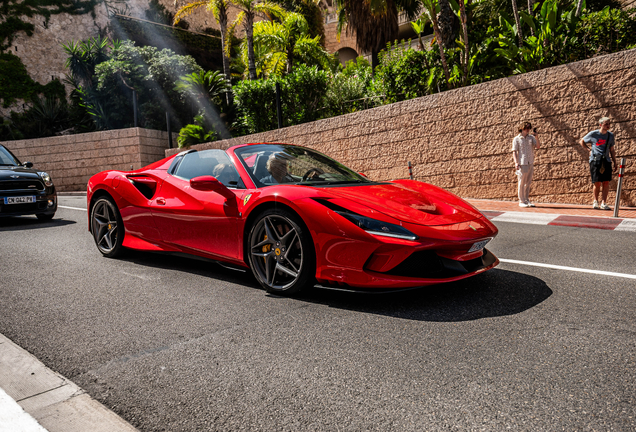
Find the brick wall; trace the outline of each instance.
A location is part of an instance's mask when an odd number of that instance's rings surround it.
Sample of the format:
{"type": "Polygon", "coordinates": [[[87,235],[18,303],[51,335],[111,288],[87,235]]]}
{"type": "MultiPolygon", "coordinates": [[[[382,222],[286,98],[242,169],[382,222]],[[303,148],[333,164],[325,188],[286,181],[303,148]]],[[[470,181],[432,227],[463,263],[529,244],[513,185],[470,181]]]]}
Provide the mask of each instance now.
{"type": "MultiPolygon", "coordinates": [[[[516,200],[516,181],[510,148],[518,123],[527,120],[539,128],[542,145],[535,160],[535,179],[531,193],[532,201],[552,203],[591,203],[588,156],[578,144],[578,140],[589,131],[597,128],[597,119],[607,114],[614,122],[612,128],[617,140],[617,156],[628,158],[626,180],[623,186],[622,205],[636,206],[636,58],[636,49],[622,52],[450,91],[293,127],[202,145],[196,148],[226,148],[235,144],[251,142],[288,142],[307,146],[321,151],[377,181],[408,177],[407,162],[413,162],[415,178],[441,186],[463,197],[506,200],[516,200]]],[[[614,200],[615,181],[613,182],[610,203],[614,200]]]]}
{"type": "Polygon", "coordinates": [[[168,146],[168,137],[167,132],[136,128],[28,140],[20,140],[1,143],[11,150],[21,161],[32,161],[37,169],[48,172],[52,177],[58,191],[84,191],[89,178],[96,173],[107,169],[127,170],[140,168],[164,157],[165,150],[168,146]]]}

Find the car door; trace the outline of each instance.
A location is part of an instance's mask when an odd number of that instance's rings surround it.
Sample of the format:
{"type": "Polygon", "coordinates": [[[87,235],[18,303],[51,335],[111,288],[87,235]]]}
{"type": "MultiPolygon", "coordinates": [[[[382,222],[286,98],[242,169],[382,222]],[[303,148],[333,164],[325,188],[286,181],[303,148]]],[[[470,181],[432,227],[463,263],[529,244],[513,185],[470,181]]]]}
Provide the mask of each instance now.
{"type": "Polygon", "coordinates": [[[208,253],[220,258],[238,259],[240,237],[238,231],[239,212],[236,198],[231,195],[227,197],[213,191],[204,191],[193,189],[190,184],[190,179],[204,175],[211,176],[217,173],[219,181],[230,187],[235,196],[243,193],[241,179],[226,153],[221,150],[206,150],[187,153],[179,162],[177,166],[171,168],[153,202],[152,209],[153,218],[164,242],[195,251],[208,253]]]}

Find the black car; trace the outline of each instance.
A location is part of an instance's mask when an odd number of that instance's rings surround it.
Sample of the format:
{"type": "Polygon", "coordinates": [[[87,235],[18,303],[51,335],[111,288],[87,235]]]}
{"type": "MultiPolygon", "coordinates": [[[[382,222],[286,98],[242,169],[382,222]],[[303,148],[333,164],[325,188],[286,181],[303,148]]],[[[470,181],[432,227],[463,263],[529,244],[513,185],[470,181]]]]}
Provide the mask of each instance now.
{"type": "Polygon", "coordinates": [[[55,187],[48,173],[34,169],[31,162],[22,163],[4,146],[0,144],[0,217],[9,216],[29,215],[34,214],[41,220],[48,220],[52,219],[57,209],[57,197],[55,187]]]}

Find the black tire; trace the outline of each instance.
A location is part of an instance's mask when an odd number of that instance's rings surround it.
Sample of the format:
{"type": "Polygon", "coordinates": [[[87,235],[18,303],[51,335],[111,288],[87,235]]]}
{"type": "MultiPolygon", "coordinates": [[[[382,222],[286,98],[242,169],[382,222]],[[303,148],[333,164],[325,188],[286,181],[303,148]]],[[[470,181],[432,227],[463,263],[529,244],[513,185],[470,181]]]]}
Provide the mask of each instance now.
{"type": "Polygon", "coordinates": [[[295,214],[282,209],[270,209],[259,215],[252,226],[247,243],[247,252],[250,267],[256,279],[268,292],[288,295],[297,293],[303,289],[314,284],[316,264],[314,244],[308,231],[301,219],[295,214]]]}
{"type": "Polygon", "coordinates": [[[54,215],[54,212],[53,214],[36,214],[36,217],[41,221],[49,221],[53,219],[54,215]]]}
{"type": "Polygon", "coordinates": [[[123,252],[124,227],[119,210],[113,201],[107,197],[101,197],[94,204],[91,211],[91,230],[96,245],[99,251],[105,256],[110,258],[120,256],[123,252]]]}

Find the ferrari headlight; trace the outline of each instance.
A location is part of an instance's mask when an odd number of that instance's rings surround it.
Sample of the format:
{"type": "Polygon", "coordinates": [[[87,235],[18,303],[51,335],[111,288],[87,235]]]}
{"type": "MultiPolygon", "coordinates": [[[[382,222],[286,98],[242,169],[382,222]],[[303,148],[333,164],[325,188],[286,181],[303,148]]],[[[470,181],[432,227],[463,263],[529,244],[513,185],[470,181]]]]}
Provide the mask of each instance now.
{"type": "Polygon", "coordinates": [[[415,240],[419,237],[401,226],[400,226],[359,215],[355,213],[340,211],[335,212],[344,217],[370,234],[375,235],[411,240],[415,240]]]}
{"type": "Polygon", "coordinates": [[[39,172],[39,174],[41,178],[44,182],[45,186],[49,187],[53,186],[53,183],[49,174],[45,172],[39,172]]]}

